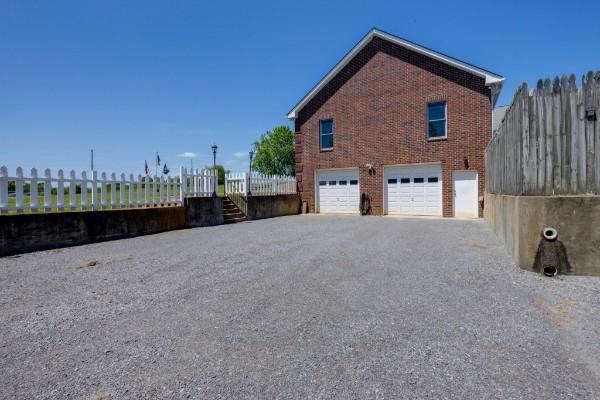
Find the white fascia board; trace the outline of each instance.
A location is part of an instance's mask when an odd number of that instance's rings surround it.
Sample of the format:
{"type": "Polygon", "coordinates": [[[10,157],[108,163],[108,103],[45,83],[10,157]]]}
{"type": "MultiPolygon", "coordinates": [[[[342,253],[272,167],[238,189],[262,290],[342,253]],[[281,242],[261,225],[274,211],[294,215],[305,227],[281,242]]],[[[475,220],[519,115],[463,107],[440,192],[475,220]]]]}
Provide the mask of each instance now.
{"type": "Polygon", "coordinates": [[[476,67],[469,64],[415,44],[374,28],[311,90],[285,117],[292,120],[297,118],[298,112],[301,109],[343,68],[353,59],[355,55],[365,47],[374,37],[378,37],[442,62],[481,77],[485,79],[485,86],[494,86],[501,88],[505,78],[501,76],[476,67]]]}

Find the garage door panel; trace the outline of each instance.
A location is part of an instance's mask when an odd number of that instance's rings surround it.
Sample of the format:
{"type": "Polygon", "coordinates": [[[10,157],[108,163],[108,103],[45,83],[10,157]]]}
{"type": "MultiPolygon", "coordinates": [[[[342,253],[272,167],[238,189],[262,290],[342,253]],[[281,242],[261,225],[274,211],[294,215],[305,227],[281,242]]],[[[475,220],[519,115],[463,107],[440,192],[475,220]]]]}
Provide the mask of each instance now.
{"type": "Polygon", "coordinates": [[[329,212],[352,213],[359,211],[359,197],[358,170],[331,170],[327,171],[317,171],[318,190],[316,194],[319,212],[329,212]]]}
{"type": "Polygon", "coordinates": [[[387,212],[391,213],[425,215],[442,215],[442,184],[441,165],[432,166],[414,165],[415,166],[389,167],[385,167],[386,202],[387,212]]]}

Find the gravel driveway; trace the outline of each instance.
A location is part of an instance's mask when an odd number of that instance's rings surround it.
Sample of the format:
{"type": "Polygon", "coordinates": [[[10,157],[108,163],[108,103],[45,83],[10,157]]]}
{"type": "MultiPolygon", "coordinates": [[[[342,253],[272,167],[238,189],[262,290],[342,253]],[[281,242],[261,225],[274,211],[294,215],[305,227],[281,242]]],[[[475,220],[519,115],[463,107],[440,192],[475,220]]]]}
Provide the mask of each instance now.
{"type": "Polygon", "coordinates": [[[340,216],[296,216],[181,231],[0,259],[0,399],[216,398],[288,398],[533,399],[600,398],[600,279],[581,277],[545,278],[513,266],[502,246],[481,221],[340,216]]]}

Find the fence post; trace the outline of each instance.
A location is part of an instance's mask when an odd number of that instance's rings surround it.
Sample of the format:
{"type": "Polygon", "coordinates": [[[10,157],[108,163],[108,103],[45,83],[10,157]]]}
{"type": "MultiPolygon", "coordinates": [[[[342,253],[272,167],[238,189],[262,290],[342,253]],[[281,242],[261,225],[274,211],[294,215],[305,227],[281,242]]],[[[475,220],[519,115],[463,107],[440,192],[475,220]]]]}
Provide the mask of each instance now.
{"type": "Polygon", "coordinates": [[[64,173],[62,169],[59,169],[57,173],[58,177],[57,186],[57,207],[58,211],[63,211],[64,209],[64,173]]]}
{"type": "Polygon", "coordinates": [[[51,173],[50,169],[46,169],[44,172],[45,177],[44,182],[44,208],[46,212],[52,211],[51,210],[52,205],[51,202],[51,173]]]}
{"type": "Polygon", "coordinates": [[[203,169],[200,170],[196,169],[193,177],[194,183],[194,196],[198,196],[199,195],[199,191],[202,195],[206,190],[206,179],[205,175],[206,171],[203,169]]]}
{"type": "Polygon", "coordinates": [[[140,207],[142,205],[143,199],[142,179],[142,175],[140,174],[138,174],[138,178],[137,187],[138,188],[137,193],[137,197],[136,206],[140,207]]]}
{"type": "Polygon", "coordinates": [[[183,205],[185,194],[186,196],[186,186],[187,182],[186,173],[186,168],[180,166],[180,201],[183,205]]]}
{"type": "Polygon", "coordinates": [[[8,214],[8,170],[6,166],[2,166],[0,169],[0,214],[8,214]]]}
{"type": "Polygon", "coordinates": [[[160,205],[163,206],[165,205],[164,196],[164,178],[161,174],[158,179],[159,185],[159,197],[160,205]]]}
{"type": "Polygon", "coordinates": [[[148,174],[146,174],[144,182],[144,204],[146,207],[149,206],[150,200],[150,193],[151,195],[150,188],[150,181],[149,183],[150,178],[148,174]]]}
{"type": "Polygon", "coordinates": [[[31,169],[30,194],[30,208],[32,212],[36,212],[39,207],[38,192],[38,180],[37,171],[36,167],[31,169]]]}
{"type": "Polygon", "coordinates": [[[24,205],[23,200],[24,196],[24,192],[23,187],[24,189],[23,171],[21,167],[18,167],[16,171],[15,192],[16,202],[15,206],[16,206],[17,213],[22,213],[24,209],[24,205]]]}
{"type": "Polygon", "coordinates": [[[99,201],[98,203],[98,197],[97,184],[98,182],[97,171],[92,171],[92,191],[91,195],[92,203],[92,210],[96,212],[99,201]]]}
{"type": "Polygon", "coordinates": [[[162,175],[157,178],[158,180],[158,200],[156,201],[160,202],[160,206],[164,206],[164,182],[163,177],[162,175]]]}
{"type": "Polygon", "coordinates": [[[134,200],[134,192],[135,186],[134,174],[130,173],[128,185],[128,207],[133,207],[135,203],[134,200]]]}
{"type": "Polygon", "coordinates": [[[166,190],[165,194],[166,200],[167,205],[170,206],[171,204],[172,190],[173,192],[172,184],[172,180],[170,176],[166,176],[166,190]]]}
{"type": "MultiPolygon", "coordinates": [[[[87,190],[88,184],[87,173],[84,171],[82,171],[81,176],[81,181],[80,202],[82,210],[86,210],[88,205],[87,198],[87,190]]],[[[70,175],[72,180],[70,192],[70,206],[73,211],[76,207],[76,190],[75,171],[72,169],[70,175]],[[71,196],[71,191],[73,193],[71,196]]],[[[92,189],[91,193],[92,210],[95,198],[94,190],[92,189]]]]}
{"type": "Polygon", "coordinates": [[[101,208],[103,209],[107,208],[107,187],[107,179],[106,172],[102,172],[100,182],[100,186],[101,208]]]}
{"type": "Polygon", "coordinates": [[[111,180],[110,184],[111,192],[110,200],[111,204],[111,208],[117,208],[116,205],[116,174],[113,172],[110,176],[110,180],[111,180]]]}
{"type": "Polygon", "coordinates": [[[126,204],[126,195],[125,190],[126,186],[125,181],[125,174],[121,172],[119,189],[120,207],[124,208],[126,204]]]}

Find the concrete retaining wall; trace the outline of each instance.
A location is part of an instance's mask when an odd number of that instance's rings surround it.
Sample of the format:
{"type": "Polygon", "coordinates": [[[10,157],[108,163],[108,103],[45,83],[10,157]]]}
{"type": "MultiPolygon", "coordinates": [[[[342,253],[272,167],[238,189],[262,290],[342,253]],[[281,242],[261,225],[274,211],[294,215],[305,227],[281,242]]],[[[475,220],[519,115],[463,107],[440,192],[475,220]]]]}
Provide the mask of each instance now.
{"type": "Polygon", "coordinates": [[[117,210],[109,210],[90,212],[77,212],[11,215],[0,217],[0,256],[3,256],[32,251],[84,244],[160,232],[170,230],[184,228],[186,224],[185,207],[166,207],[164,208],[148,208],[117,210]]]}
{"type": "Polygon", "coordinates": [[[0,217],[0,256],[4,256],[33,251],[63,247],[137,236],[191,227],[218,225],[223,223],[223,203],[221,198],[188,198],[185,207],[165,207],[109,210],[82,212],[48,213],[12,215],[0,217]]]}
{"type": "Polygon", "coordinates": [[[600,275],[600,196],[519,196],[497,195],[485,193],[484,217],[491,229],[503,240],[509,253],[517,265],[526,270],[539,271],[536,259],[542,241],[541,232],[546,227],[552,227],[558,230],[558,240],[564,247],[569,268],[562,273],[581,275],[600,275]]]}
{"type": "MultiPolygon", "coordinates": [[[[156,233],[172,230],[223,224],[223,198],[193,197],[186,199],[183,207],[165,207],[109,210],[81,212],[47,213],[0,216],[0,256],[4,256],[33,251],[71,246],[156,233]]],[[[298,214],[300,205],[299,195],[287,195],[261,196],[249,197],[247,219],[252,220],[298,214]]]]}
{"type": "Polygon", "coordinates": [[[287,195],[257,196],[250,196],[247,200],[247,219],[252,220],[299,214],[300,210],[300,198],[298,194],[291,194],[287,195]]]}
{"type": "Polygon", "coordinates": [[[223,199],[218,197],[211,198],[203,197],[189,197],[185,199],[186,219],[186,227],[197,227],[219,225],[223,224],[224,220],[223,213],[223,199]]]}

